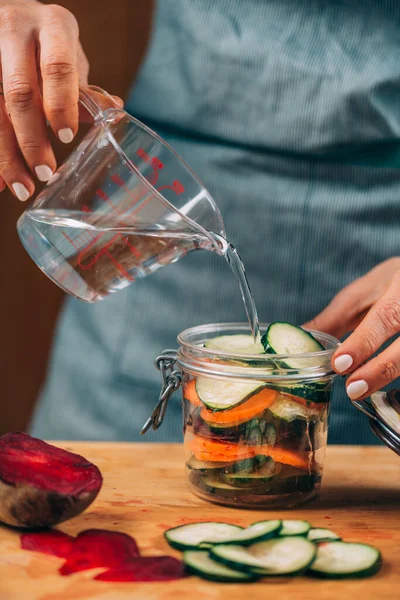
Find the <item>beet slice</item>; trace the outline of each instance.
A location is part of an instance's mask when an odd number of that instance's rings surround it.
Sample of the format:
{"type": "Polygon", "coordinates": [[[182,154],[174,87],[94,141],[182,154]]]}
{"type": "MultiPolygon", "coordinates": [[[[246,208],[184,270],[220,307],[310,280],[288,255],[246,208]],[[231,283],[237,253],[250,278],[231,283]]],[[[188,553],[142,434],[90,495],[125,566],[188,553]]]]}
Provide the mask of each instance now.
{"type": "Polygon", "coordinates": [[[75,538],[58,530],[50,530],[52,531],[36,532],[32,532],[26,533],[21,536],[21,548],[27,550],[39,552],[46,554],[64,558],[67,558],[71,551],[75,538]]]}
{"type": "Polygon", "coordinates": [[[96,576],[95,580],[119,582],[148,582],[167,581],[179,579],[187,576],[185,572],[185,565],[177,559],[169,556],[157,556],[155,557],[139,557],[130,561],[115,567],[96,576]]]}
{"type": "Polygon", "coordinates": [[[17,432],[0,436],[0,520],[9,525],[28,528],[51,527],[79,514],[91,504],[100,490],[102,483],[102,477],[98,468],[83,457],[58,448],[26,434],[17,432]]]}
{"type": "Polygon", "coordinates": [[[97,529],[92,529],[80,532],[74,542],[72,550],[68,557],[66,562],[62,565],[59,571],[62,575],[69,575],[81,571],[101,567],[112,567],[119,565],[139,556],[139,551],[135,540],[127,534],[116,532],[97,529]]]}

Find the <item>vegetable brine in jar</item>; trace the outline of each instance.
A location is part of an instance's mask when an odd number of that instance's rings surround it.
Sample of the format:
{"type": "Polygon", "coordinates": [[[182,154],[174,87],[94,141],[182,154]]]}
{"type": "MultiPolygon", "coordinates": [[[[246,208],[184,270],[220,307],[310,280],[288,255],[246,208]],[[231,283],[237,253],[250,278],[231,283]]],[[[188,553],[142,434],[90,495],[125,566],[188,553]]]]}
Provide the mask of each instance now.
{"type": "Polygon", "coordinates": [[[286,323],[275,323],[268,326],[260,325],[265,334],[255,342],[248,332],[248,324],[207,325],[190,329],[180,334],[178,360],[183,376],[184,441],[189,485],[194,493],[204,499],[220,504],[241,507],[293,507],[313,498],[320,487],[327,439],[329,404],[334,373],[329,363],[339,341],[326,334],[306,331],[286,323]]]}

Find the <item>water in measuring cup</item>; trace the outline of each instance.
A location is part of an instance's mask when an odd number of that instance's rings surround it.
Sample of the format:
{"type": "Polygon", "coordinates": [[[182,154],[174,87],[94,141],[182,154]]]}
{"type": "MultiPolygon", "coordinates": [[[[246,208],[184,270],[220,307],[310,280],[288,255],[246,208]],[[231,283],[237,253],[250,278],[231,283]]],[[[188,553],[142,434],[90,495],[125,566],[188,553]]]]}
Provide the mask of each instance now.
{"type": "Polygon", "coordinates": [[[127,286],[135,280],[154,272],[163,266],[174,262],[190,252],[200,249],[217,252],[225,258],[239,283],[246,312],[253,335],[257,337],[259,332],[258,319],[255,304],[246,275],[243,263],[235,247],[221,236],[210,232],[210,237],[217,243],[213,244],[207,236],[195,233],[189,226],[171,223],[160,225],[141,224],[139,220],[128,224],[121,224],[120,220],[111,216],[85,212],[42,209],[34,209],[26,212],[44,249],[41,267],[46,274],[52,278],[68,292],[88,302],[95,302],[127,286]]]}

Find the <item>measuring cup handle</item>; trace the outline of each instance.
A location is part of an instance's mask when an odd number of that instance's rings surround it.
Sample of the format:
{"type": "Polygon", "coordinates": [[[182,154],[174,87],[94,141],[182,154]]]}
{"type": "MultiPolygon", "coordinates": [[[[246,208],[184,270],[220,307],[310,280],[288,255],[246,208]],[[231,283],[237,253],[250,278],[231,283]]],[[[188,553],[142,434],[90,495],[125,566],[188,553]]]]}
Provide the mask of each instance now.
{"type": "Polygon", "coordinates": [[[95,120],[101,119],[103,116],[103,111],[109,108],[117,108],[121,110],[119,106],[116,103],[113,97],[100,87],[94,86],[88,86],[84,88],[80,88],[79,95],[79,100],[82,105],[95,120]]]}

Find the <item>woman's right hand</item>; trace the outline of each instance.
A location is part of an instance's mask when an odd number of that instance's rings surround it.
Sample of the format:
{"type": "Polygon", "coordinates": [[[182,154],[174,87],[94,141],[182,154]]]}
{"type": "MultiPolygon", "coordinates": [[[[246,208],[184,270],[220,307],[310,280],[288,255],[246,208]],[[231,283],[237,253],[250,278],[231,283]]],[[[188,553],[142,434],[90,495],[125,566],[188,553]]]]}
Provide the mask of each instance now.
{"type": "Polygon", "coordinates": [[[89,65],[79,41],[79,29],[75,17],[65,8],[55,5],[45,5],[35,0],[0,0],[0,47],[3,93],[0,97],[0,192],[8,186],[19,200],[26,201],[33,193],[35,188],[34,177],[42,181],[49,180],[56,168],[56,160],[48,138],[46,120],[57,137],[64,143],[70,143],[77,133],[79,116],[78,104],[79,86],[87,84],[89,65]]]}

